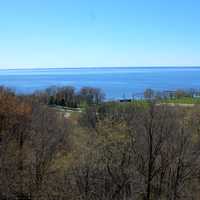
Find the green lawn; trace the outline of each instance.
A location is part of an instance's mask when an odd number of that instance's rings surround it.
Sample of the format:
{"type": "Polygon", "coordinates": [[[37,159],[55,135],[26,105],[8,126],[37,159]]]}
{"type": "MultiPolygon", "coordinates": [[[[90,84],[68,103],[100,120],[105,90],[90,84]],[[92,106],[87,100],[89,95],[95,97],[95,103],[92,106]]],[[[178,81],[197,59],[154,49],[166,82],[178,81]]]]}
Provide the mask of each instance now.
{"type": "Polygon", "coordinates": [[[189,97],[186,97],[178,99],[172,99],[164,100],[160,101],[163,103],[167,103],[182,104],[200,104],[200,98],[193,98],[189,97]]]}

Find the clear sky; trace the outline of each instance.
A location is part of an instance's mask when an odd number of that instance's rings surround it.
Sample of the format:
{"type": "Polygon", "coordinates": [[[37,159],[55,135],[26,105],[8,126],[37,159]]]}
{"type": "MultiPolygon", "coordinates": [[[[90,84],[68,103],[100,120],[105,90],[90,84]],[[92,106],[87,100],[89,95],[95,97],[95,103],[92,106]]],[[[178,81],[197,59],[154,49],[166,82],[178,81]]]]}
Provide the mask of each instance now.
{"type": "Polygon", "coordinates": [[[39,67],[90,67],[123,66],[159,66],[174,65],[195,66],[200,65],[200,0],[89,0],[0,0],[0,68],[39,67]]]}

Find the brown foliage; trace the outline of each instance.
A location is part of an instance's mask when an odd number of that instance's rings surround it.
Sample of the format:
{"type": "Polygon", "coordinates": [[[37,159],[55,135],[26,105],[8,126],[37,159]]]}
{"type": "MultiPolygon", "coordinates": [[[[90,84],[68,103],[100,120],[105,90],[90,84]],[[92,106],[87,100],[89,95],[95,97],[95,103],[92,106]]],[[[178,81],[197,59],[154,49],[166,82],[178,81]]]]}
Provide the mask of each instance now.
{"type": "Polygon", "coordinates": [[[53,199],[72,200],[128,200],[132,199],[141,200],[157,200],[199,199],[200,139],[200,132],[199,107],[191,108],[174,107],[158,105],[151,102],[147,105],[108,103],[98,106],[90,106],[81,115],[78,123],[72,123],[64,118],[63,115],[43,104],[39,104],[34,98],[20,97],[16,95],[11,91],[5,88],[0,88],[0,199],[14,199],[49,200],[53,199]]]}

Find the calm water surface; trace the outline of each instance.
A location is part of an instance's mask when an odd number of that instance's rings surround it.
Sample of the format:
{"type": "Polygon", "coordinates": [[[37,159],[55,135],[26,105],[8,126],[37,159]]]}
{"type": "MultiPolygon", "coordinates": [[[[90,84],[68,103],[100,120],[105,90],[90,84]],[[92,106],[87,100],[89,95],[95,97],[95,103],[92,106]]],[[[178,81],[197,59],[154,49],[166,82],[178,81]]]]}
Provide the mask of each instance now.
{"type": "Polygon", "coordinates": [[[89,86],[101,88],[106,94],[107,99],[115,99],[124,97],[127,98],[132,97],[133,94],[136,95],[143,93],[146,88],[150,88],[161,91],[164,90],[187,89],[193,88],[200,89],[200,68],[196,67],[184,68],[141,68],[89,68],[67,69],[32,69],[4,70],[0,70],[0,85],[5,85],[14,89],[19,93],[30,93],[36,90],[40,90],[52,85],[62,86],[64,85],[68,85],[76,87],[78,89],[84,86],[89,86]]]}

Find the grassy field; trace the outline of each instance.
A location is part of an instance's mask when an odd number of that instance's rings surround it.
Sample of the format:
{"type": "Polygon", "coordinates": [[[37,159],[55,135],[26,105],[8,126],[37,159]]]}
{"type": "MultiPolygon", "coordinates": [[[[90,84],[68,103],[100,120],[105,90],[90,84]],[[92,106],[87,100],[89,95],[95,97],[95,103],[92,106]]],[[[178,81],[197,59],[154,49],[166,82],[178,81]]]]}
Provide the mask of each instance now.
{"type": "MultiPolygon", "coordinates": [[[[166,99],[158,101],[157,102],[158,105],[162,105],[177,106],[175,105],[189,107],[198,104],[200,104],[200,98],[196,98],[184,97],[185,98],[171,99],[166,99]]],[[[107,107],[108,109],[110,106],[111,110],[113,108],[123,109],[124,108],[130,108],[133,106],[137,106],[148,107],[149,105],[149,101],[147,100],[142,99],[138,100],[134,100],[130,102],[116,102],[118,101],[110,102],[106,102],[105,104],[107,107]]],[[[52,108],[63,114],[68,119],[75,119],[79,117],[81,113],[85,111],[85,108],[73,108],[58,106],[49,106],[52,108]]],[[[99,105],[100,107],[102,106],[100,105],[99,105]]]]}
{"type": "Polygon", "coordinates": [[[200,104],[200,98],[196,98],[184,97],[186,98],[174,99],[163,100],[160,102],[164,103],[168,103],[181,104],[200,104]]]}
{"type": "MultiPolygon", "coordinates": [[[[159,104],[160,103],[164,103],[168,104],[166,103],[173,104],[200,104],[200,98],[182,97],[184,98],[165,99],[159,101],[158,99],[159,104]]],[[[148,101],[146,100],[135,100],[130,103],[132,103],[140,105],[148,105],[148,101]]]]}

